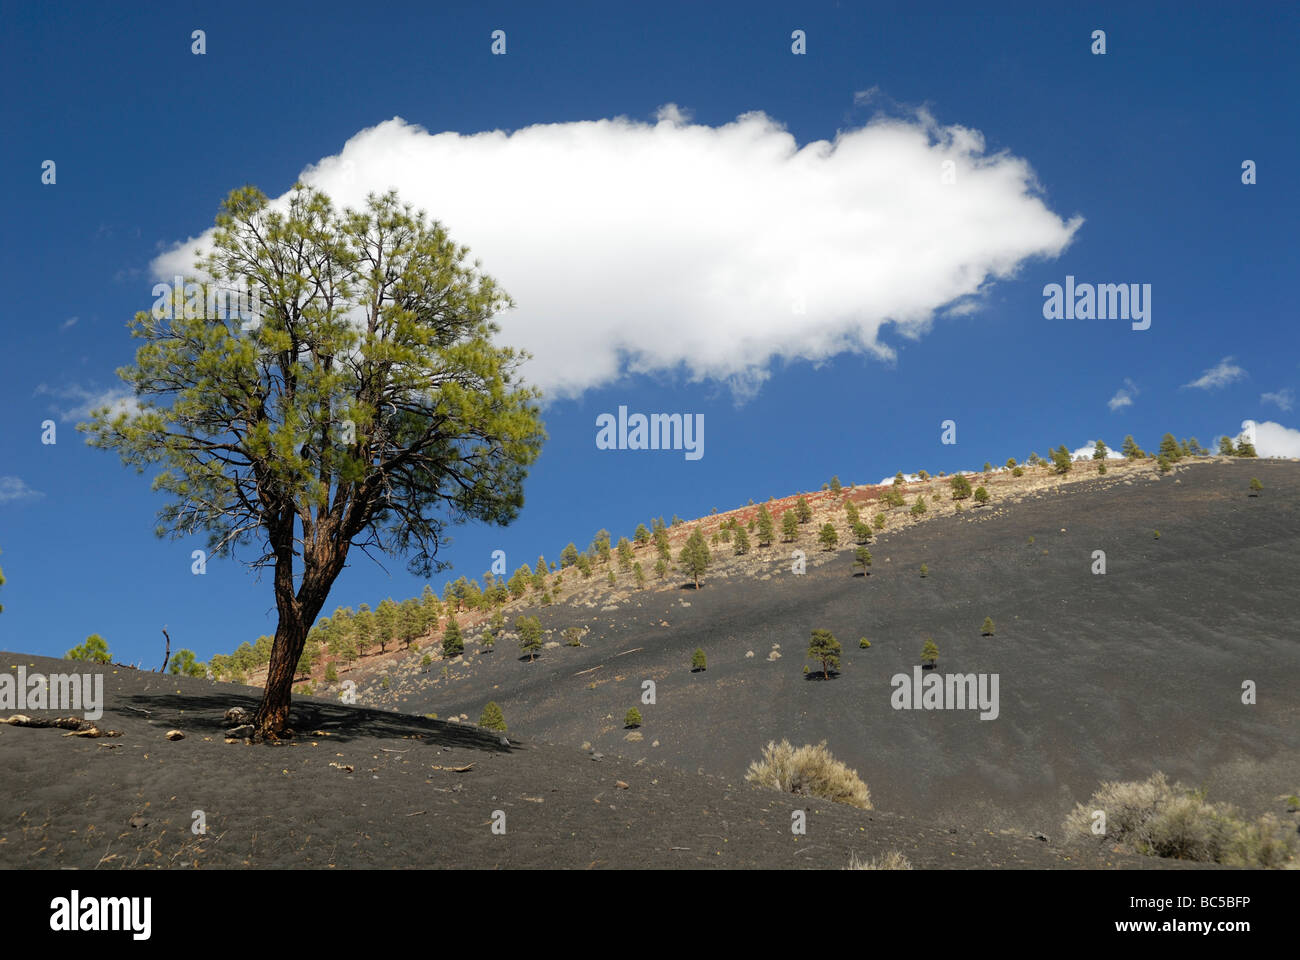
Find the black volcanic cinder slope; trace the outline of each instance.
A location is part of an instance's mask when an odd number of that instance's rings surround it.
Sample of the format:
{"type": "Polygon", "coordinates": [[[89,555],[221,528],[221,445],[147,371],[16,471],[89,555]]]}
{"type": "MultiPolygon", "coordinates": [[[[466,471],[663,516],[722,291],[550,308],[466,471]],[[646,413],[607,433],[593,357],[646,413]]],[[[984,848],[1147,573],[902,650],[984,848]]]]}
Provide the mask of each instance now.
{"type": "Polygon", "coordinates": [[[112,740],[65,737],[62,730],[0,726],[0,763],[6,773],[0,799],[0,867],[87,869],[241,867],[264,868],[396,867],[449,868],[844,868],[853,853],[865,859],[898,849],[917,867],[1175,868],[1193,865],[1093,850],[1067,850],[1026,837],[949,827],[764,790],[720,778],[611,758],[594,759],[566,746],[509,743],[471,727],[307,699],[295,706],[296,739],[273,744],[227,743],[221,718],[227,706],[254,706],[256,691],[208,681],[5,653],[3,669],[104,672],[106,708],[99,725],[122,733],[112,740]],[[806,810],[808,833],[795,837],[789,828],[792,809],[806,810]],[[192,833],[195,811],[203,811],[207,833],[192,833]],[[170,728],[185,731],[185,740],[166,740],[170,728]],[[505,833],[491,830],[503,813],[505,833]]]}
{"type": "Polygon", "coordinates": [[[590,625],[584,648],[550,648],[536,663],[520,662],[511,642],[452,665],[448,681],[429,673],[394,686],[400,709],[475,717],[489,699],[500,703],[513,732],[575,746],[587,741],[604,752],[737,778],[768,740],[786,737],[797,744],[822,740],[869,783],[877,808],[947,823],[1039,830],[1056,837],[1063,814],[1105,779],[1141,779],[1158,769],[1253,811],[1278,808],[1277,797],[1300,790],[1300,606],[1294,589],[1300,558],[1300,464],[1259,461],[1193,465],[1162,479],[1078,483],[1019,502],[926,521],[874,541],[871,576],[852,575],[852,549],[823,554],[806,531],[799,542],[811,561],[803,577],[790,573],[790,545],[772,547],[769,579],[709,578],[704,588],[637,592],[610,611],[567,603],[535,610],[547,628],[590,625]],[[940,648],[939,672],[998,674],[1001,715],[981,722],[976,711],[899,711],[891,708],[891,676],[912,671],[927,636],[940,648]],[[828,627],[844,645],[842,674],[828,682],[807,681],[802,672],[809,631],[828,627]],[[621,718],[632,705],[643,714],[642,741],[626,741],[621,718]],[[690,653],[699,645],[708,653],[708,671],[690,673],[690,653]],[[1242,705],[1242,683],[1258,685],[1258,703],[1242,705]],[[639,701],[644,680],[656,681],[656,703],[639,701]],[[1096,549],[1106,552],[1106,575],[1091,573],[1096,549]],[[1252,474],[1266,484],[1263,497],[1246,496],[1252,474]],[[996,636],[980,636],[984,617],[995,620],[996,636]],[[782,657],[766,659],[776,643],[782,657]]]}

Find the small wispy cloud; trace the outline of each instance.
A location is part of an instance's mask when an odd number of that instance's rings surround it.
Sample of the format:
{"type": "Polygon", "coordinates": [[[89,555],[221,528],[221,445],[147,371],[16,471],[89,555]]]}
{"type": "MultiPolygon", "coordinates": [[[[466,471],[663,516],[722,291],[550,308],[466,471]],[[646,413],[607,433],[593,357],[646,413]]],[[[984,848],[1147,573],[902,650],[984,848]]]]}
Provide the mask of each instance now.
{"type": "Polygon", "coordinates": [[[1295,392],[1289,388],[1284,388],[1277,391],[1263,393],[1260,398],[1261,404],[1273,404],[1283,411],[1291,411],[1295,403],[1295,392]]]}
{"type": "Polygon", "coordinates": [[[79,316],[72,316],[63,321],[60,327],[60,331],[69,329],[77,324],[79,320],[79,316]]]}
{"type": "Polygon", "coordinates": [[[1223,358],[1219,363],[1204,371],[1201,377],[1182,386],[1186,387],[1209,390],[1220,388],[1247,376],[1246,371],[1234,362],[1234,358],[1230,356],[1223,358]]]}
{"type": "Polygon", "coordinates": [[[1125,378],[1124,385],[1108,400],[1108,407],[1112,412],[1132,405],[1139,391],[1135,383],[1131,379],[1125,378]]]}
{"type": "Polygon", "coordinates": [[[23,480],[16,476],[0,476],[0,505],[12,502],[39,498],[45,495],[27,486],[23,480]]]}
{"type": "Polygon", "coordinates": [[[56,414],[61,422],[73,422],[87,419],[92,411],[107,406],[115,413],[124,412],[133,415],[141,409],[130,388],[116,387],[99,390],[92,390],[76,384],[53,388],[41,382],[34,391],[35,396],[47,396],[51,398],[49,409],[56,414]]]}

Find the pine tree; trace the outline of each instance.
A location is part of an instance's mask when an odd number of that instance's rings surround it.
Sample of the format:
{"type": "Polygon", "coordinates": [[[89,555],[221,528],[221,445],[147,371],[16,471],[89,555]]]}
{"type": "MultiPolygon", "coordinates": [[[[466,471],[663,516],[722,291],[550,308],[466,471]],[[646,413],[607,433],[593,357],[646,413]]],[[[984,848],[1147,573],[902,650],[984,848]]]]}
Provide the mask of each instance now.
{"type": "Polygon", "coordinates": [[[1106,459],[1108,455],[1108,449],[1106,444],[1102,440],[1098,439],[1095,444],[1093,458],[1095,460],[1101,461],[1106,459]]]}
{"type": "Polygon", "coordinates": [[[652,536],[650,532],[643,523],[639,523],[634,533],[634,540],[638,546],[646,546],[650,541],[652,536]]]}
{"type": "Polygon", "coordinates": [[[801,523],[806,523],[812,519],[812,510],[805,496],[800,495],[796,501],[795,510],[798,522],[801,523]]]}
{"type": "Polygon", "coordinates": [[[825,550],[830,551],[838,544],[838,534],[833,524],[826,522],[821,528],[819,535],[819,539],[825,550]]]}
{"type": "Polygon", "coordinates": [[[896,488],[904,485],[905,481],[904,477],[901,471],[898,471],[893,481],[893,484],[896,488]]]}
{"type": "Polygon", "coordinates": [[[679,562],[686,573],[693,578],[695,587],[698,591],[700,584],[700,577],[704,574],[711,562],[712,558],[708,547],[704,541],[700,528],[698,526],[692,533],[683,547],[679,557],[679,562]]]}
{"type": "Polygon", "coordinates": [[[507,728],[503,714],[497,702],[491,701],[484,707],[479,720],[480,727],[502,733],[506,732],[507,728]]]}
{"type": "Polygon", "coordinates": [[[748,536],[744,527],[737,525],[734,529],[734,551],[736,555],[746,555],[750,550],[750,544],[748,536]]]}
{"type": "Polygon", "coordinates": [[[563,550],[561,556],[561,567],[565,568],[576,565],[579,559],[579,553],[574,543],[570,542],[563,550]]]}
{"type": "Polygon", "coordinates": [[[871,526],[858,520],[852,524],[852,532],[855,543],[862,544],[869,542],[872,536],[871,526]]]}
{"type": "Polygon", "coordinates": [[[994,635],[994,624],[991,617],[986,617],[983,622],[981,630],[982,636],[990,636],[994,635]]]}
{"type": "Polygon", "coordinates": [[[104,638],[97,634],[93,634],[88,636],[83,644],[67,651],[64,659],[80,661],[86,661],[104,664],[111,662],[109,648],[104,638]]]}
{"type": "Polygon", "coordinates": [[[989,499],[989,494],[985,487],[981,484],[974,492],[973,497],[977,504],[982,505],[986,504],[989,499]]]}
{"type": "Polygon", "coordinates": [[[1232,438],[1225,436],[1219,437],[1219,451],[1220,455],[1229,456],[1235,456],[1235,450],[1232,438]]]}
{"type": "Polygon", "coordinates": [[[964,474],[956,474],[950,478],[950,482],[952,489],[952,500],[957,501],[966,499],[970,497],[972,492],[970,483],[964,474]]]}
{"type": "Polygon", "coordinates": [[[807,657],[811,660],[821,661],[824,679],[829,679],[829,670],[834,669],[838,671],[840,664],[841,644],[828,629],[813,629],[811,634],[807,657]]]}
{"type": "Polygon", "coordinates": [[[586,554],[580,554],[576,562],[577,567],[584,579],[589,579],[592,573],[591,562],[586,554]]]}
{"type": "Polygon", "coordinates": [[[1063,444],[1058,448],[1050,451],[1054,468],[1054,472],[1059,475],[1063,475],[1069,472],[1072,467],[1072,460],[1070,452],[1063,444]]]}
{"type": "Polygon", "coordinates": [[[878,512],[872,520],[877,531],[883,531],[887,525],[887,520],[886,515],[882,512],[878,512]]]}
{"type": "Polygon", "coordinates": [[[1023,476],[1024,471],[1021,466],[1015,466],[1012,470],[1012,475],[1017,478],[1023,476]]]}
{"type": "Polygon", "coordinates": [[[926,513],[927,509],[924,496],[919,494],[910,511],[911,515],[916,516],[920,516],[926,513]]]}
{"type": "Polygon", "coordinates": [[[532,580],[533,572],[529,565],[525,564],[520,566],[510,578],[508,588],[511,594],[517,599],[522,598],[527,592],[532,580]]]}
{"type": "Polygon", "coordinates": [[[1249,496],[1258,496],[1264,487],[1261,482],[1257,477],[1252,477],[1249,486],[1251,492],[1249,496]]]}
{"type": "Polygon", "coordinates": [[[869,640],[865,637],[861,637],[859,641],[859,649],[869,649],[871,645],[869,640]]]}
{"type": "Polygon", "coordinates": [[[444,657],[449,658],[461,655],[464,651],[464,644],[459,625],[454,615],[450,615],[444,630],[442,644],[444,657]]]}
{"type": "Polygon", "coordinates": [[[514,625],[520,636],[519,644],[524,653],[528,654],[530,662],[533,662],[543,646],[543,631],[539,619],[535,616],[518,617],[514,625]]]}
{"type": "Polygon", "coordinates": [[[837,494],[842,490],[842,486],[837,475],[832,477],[829,483],[829,490],[833,493],[837,494]]]}
{"type": "Polygon", "coordinates": [[[788,542],[792,541],[796,538],[798,530],[798,521],[795,510],[789,509],[782,514],[782,527],[783,541],[788,542]]]}
{"type": "Polygon", "coordinates": [[[846,517],[851,526],[860,520],[860,513],[855,503],[850,499],[845,499],[844,504],[846,517]]]}
{"type": "Polygon", "coordinates": [[[633,567],[633,572],[636,584],[638,589],[644,589],[646,579],[640,562],[636,562],[633,567]]]}
{"type": "Polygon", "coordinates": [[[611,551],[610,542],[610,534],[606,529],[600,529],[593,539],[590,549],[593,556],[602,563],[609,563],[611,551]]]}
{"type": "MultiPolygon", "coordinates": [[[[334,662],[332,661],[327,664],[324,678],[326,682],[333,683],[338,681],[338,676],[336,667],[334,662]]],[[[426,655],[425,659],[427,660],[430,658],[426,655]]]]}
{"type": "Polygon", "coordinates": [[[1006,460],[1006,466],[1008,469],[1012,469],[1016,467],[1017,463],[1016,459],[1013,457],[1006,460]]]}
{"type": "Polygon", "coordinates": [[[636,728],[642,725],[642,717],[637,708],[633,707],[628,710],[625,716],[625,728],[636,728]]]}
{"type": "Polygon", "coordinates": [[[1158,451],[1158,455],[1164,457],[1171,462],[1175,462],[1181,458],[1182,452],[1179,443],[1171,433],[1165,433],[1162,438],[1158,451]]]}
{"type": "Polygon", "coordinates": [[[858,547],[855,553],[855,566],[861,566],[865,577],[869,572],[869,568],[872,562],[872,556],[868,548],[864,547],[858,547]]]}
{"type": "Polygon", "coordinates": [[[656,560],[655,571],[656,577],[661,580],[665,578],[668,567],[666,561],[661,557],[656,560]]]}
{"type": "Polygon", "coordinates": [[[634,559],[633,549],[630,541],[625,537],[621,537],[617,546],[617,552],[619,565],[621,569],[625,571],[629,570],[634,559]]]}
{"type": "Polygon", "coordinates": [[[1132,460],[1141,459],[1145,457],[1145,453],[1137,444],[1132,435],[1126,435],[1121,447],[1121,452],[1127,459],[1132,460]]]}
{"type": "Polygon", "coordinates": [[[1253,458],[1257,457],[1257,453],[1254,444],[1242,438],[1237,444],[1235,451],[1235,456],[1245,458],[1253,458]]]}
{"type": "Polygon", "coordinates": [[[697,648],[692,656],[691,666],[692,672],[705,671],[707,668],[707,661],[705,653],[702,648],[697,648]]]}
{"type": "Polygon", "coordinates": [[[774,536],[774,524],[770,513],[767,508],[766,503],[760,507],[758,515],[758,532],[757,537],[759,546],[768,546],[773,542],[774,536]]]}
{"type": "Polygon", "coordinates": [[[921,654],[921,659],[923,664],[936,665],[939,655],[939,650],[931,638],[927,638],[923,646],[921,654]]]}
{"type": "Polygon", "coordinates": [[[920,567],[920,576],[923,578],[928,577],[928,572],[929,572],[927,564],[922,563],[920,567]]]}
{"type": "Polygon", "coordinates": [[[176,653],[171,662],[169,670],[170,674],[201,678],[207,675],[207,668],[205,664],[196,660],[196,654],[190,649],[180,649],[176,653]]]}

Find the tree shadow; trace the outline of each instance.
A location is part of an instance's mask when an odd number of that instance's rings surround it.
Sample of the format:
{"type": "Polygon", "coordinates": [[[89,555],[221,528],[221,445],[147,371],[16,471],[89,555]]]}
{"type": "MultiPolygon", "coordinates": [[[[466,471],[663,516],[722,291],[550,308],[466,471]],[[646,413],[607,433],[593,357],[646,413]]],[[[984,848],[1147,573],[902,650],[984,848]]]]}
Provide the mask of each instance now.
{"type": "Polygon", "coordinates": [[[804,680],[811,682],[822,682],[837,679],[840,675],[840,671],[830,668],[828,676],[824,675],[822,670],[819,668],[804,675],[804,680]]]}

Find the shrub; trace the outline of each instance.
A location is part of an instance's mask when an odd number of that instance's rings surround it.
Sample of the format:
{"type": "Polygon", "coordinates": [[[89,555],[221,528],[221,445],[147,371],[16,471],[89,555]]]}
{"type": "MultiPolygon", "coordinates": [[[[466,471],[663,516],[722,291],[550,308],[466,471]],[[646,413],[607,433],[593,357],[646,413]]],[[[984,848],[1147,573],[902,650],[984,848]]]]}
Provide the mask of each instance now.
{"type": "Polygon", "coordinates": [[[1108,469],[1105,463],[1103,462],[1098,464],[1098,473],[1102,475],[1106,474],[1108,469]]]}
{"type": "Polygon", "coordinates": [[[983,467],[983,471],[986,475],[991,472],[992,468],[991,462],[986,461],[983,467]]]}
{"type": "MultiPolygon", "coordinates": [[[[431,656],[426,653],[422,658],[421,665],[426,668],[433,663],[431,656]]],[[[337,680],[337,675],[331,678],[330,673],[334,664],[331,664],[329,669],[327,667],[326,680],[337,680]]]]}
{"type": "Polygon", "coordinates": [[[662,557],[657,560],[655,567],[655,573],[657,577],[662,580],[666,577],[667,569],[667,565],[664,559],[662,557]]]}
{"type": "Polygon", "coordinates": [[[83,644],[67,651],[64,659],[79,661],[87,661],[97,663],[106,664],[110,662],[111,658],[107,643],[99,634],[93,634],[88,636],[83,644]]]}
{"type": "Polygon", "coordinates": [[[699,671],[703,671],[707,669],[707,661],[705,653],[702,648],[697,648],[692,656],[691,665],[692,672],[699,671]]]}
{"type": "Polygon", "coordinates": [[[904,485],[905,481],[904,477],[901,471],[898,471],[893,481],[893,487],[899,487],[904,485]]]}
{"type": "Polygon", "coordinates": [[[491,701],[484,707],[479,720],[479,726],[491,730],[504,733],[508,730],[505,721],[501,708],[495,701],[491,701]]]}
{"type": "Polygon", "coordinates": [[[780,743],[769,742],[760,761],[751,762],[746,775],[746,780],[759,786],[797,795],[814,796],[868,810],[873,809],[869,789],[855,771],[833,757],[827,748],[826,742],[795,748],[784,738],[780,743]]]}
{"type": "Polygon", "coordinates": [[[861,637],[859,641],[859,645],[860,649],[868,649],[871,645],[869,640],[865,637],[861,637]]]}
{"type": "Polygon", "coordinates": [[[584,579],[589,579],[592,573],[591,562],[586,554],[580,554],[577,559],[576,565],[584,579]]]}
{"type": "Polygon", "coordinates": [[[981,628],[981,636],[992,636],[995,632],[994,624],[991,617],[986,617],[981,628]]]}
{"type": "Polygon", "coordinates": [[[633,707],[628,710],[625,716],[625,728],[629,728],[634,729],[638,727],[642,724],[642,718],[637,708],[633,707]]]}
{"type": "Polygon", "coordinates": [[[572,626],[565,629],[562,633],[566,646],[577,647],[582,646],[581,638],[584,633],[580,627],[572,626]]]}
{"type": "Polygon", "coordinates": [[[887,522],[886,515],[882,512],[878,512],[873,519],[873,523],[877,531],[882,531],[886,528],[887,522]]]}
{"type": "Polygon", "coordinates": [[[868,860],[861,860],[856,853],[851,854],[850,865],[845,869],[852,870],[913,870],[912,865],[905,855],[896,850],[890,850],[881,857],[868,860]]]}
{"type": "MultiPolygon", "coordinates": [[[[338,675],[335,663],[331,661],[327,665],[324,677],[325,681],[331,683],[339,681],[338,675]]],[[[429,657],[426,653],[424,660],[429,661],[429,657]]]]}
{"type": "Polygon", "coordinates": [[[1018,478],[1023,476],[1024,472],[1023,468],[1019,466],[1015,466],[1012,470],[1013,476],[1018,478]]]}
{"type": "Polygon", "coordinates": [[[1244,820],[1232,805],[1208,802],[1203,791],[1196,791],[1179,784],[1170,784],[1164,774],[1158,771],[1144,781],[1103,782],[1086,805],[1078,804],[1065,821],[1064,830],[1069,839],[1123,845],[1147,855],[1193,860],[1218,862],[1236,866],[1279,867],[1291,859],[1295,846],[1295,832],[1268,813],[1253,822],[1244,820]],[[1105,812],[1105,832],[1093,834],[1095,810],[1105,812]]]}
{"type": "Polygon", "coordinates": [[[607,572],[607,582],[610,587],[616,586],[616,580],[615,575],[612,569],[607,572]]]}
{"type": "Polygon", "coordinates": [[[924,496],[919,494],[910,511],[912,516],[920,516],[926,513],[927,509],[924,496]]]}
{"type": "Polygon", "coordinates": [[[1157,458],[1157,465],[1161,473],[1166,473],[1170,472],[1172,465],[1170,459],[1163,455],[1162,455],[1157,458]]]}
{"type": "Polygon", "coordinates": [[[974,492],[973,497],[977,504],[982,505],[986,504],[990,498],[987,489],[981,485],[974,492]]]}
{"type": "Polygon", "coordinates": [[[1251,496],[1258,496],[1264,487],[1257,477],[1252,477],[1249,486],[1251,496]]]}
{"type": "Polygon", "coordinates": [[[819,534],[819,539],[825,550],[832,550],[838,543],[838,534],[833,524],[826,522],[821,528],[819,534]]]}
{"type": "Polygon", "coordinates": [[[971,496],[972,492],[971,486],[967,478],[962,474],[955,474],[950,480],[952,491],[952,500],[957,501],[967,499],[971,496]]]}
{"type": "Polygon", "coordinates": [[[922,563],[920,567],[920,576],[924,578],[924,577],[928,577],[928,564],[922,563]]]}
{"type": "Polygon", "coordinates": [[[1006,467],[1009,469],[1014,469],[1017,465],[1017,460],[1013,457],[1006,460],[1006,467]]]}
{"type": "Polygon", "coordinates": [[[808,659],[819,661],[822,665],[824,679],[829,679],[829,670],[834,668],[838,671],[840,664],[841,644],[828,629],[813,629],[811,633],[807,655],[808,659]]]}

